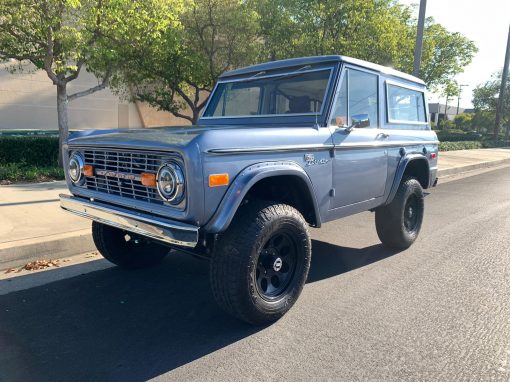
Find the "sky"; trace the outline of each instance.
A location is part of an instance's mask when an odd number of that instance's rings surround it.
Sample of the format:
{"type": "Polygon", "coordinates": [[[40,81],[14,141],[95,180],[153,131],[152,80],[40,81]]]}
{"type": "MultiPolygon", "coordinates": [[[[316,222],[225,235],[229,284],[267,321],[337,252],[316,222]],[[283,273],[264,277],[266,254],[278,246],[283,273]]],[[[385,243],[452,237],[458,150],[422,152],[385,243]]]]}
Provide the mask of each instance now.
{"type": "MultiPolygon", "coordinates": [[[[474,57],[472,63],[464,69],[464,73],[458,75],[457,80],[459,84],[468,84],[463,89],[460,103],[461,107],[471,107],[472,91],[477,85],[482,84],[490,79],[491,74],[502,69],[503,65],[510,22],[510,0],[486,0],[482,1],[470,0],[427,0],[426,17],[431,16],[451,32],[459,32],[468,38],[474,41],[479,51],[474,57]]],[[[430,101],[444,103],[445,99],[431,93],[430,101]]],[[[414,4],[419,4],[419,0],[400,0],[401,3],[409,5],[414,4]]],[[[418,7],[415,10],[417,16],[418,7]]]]}

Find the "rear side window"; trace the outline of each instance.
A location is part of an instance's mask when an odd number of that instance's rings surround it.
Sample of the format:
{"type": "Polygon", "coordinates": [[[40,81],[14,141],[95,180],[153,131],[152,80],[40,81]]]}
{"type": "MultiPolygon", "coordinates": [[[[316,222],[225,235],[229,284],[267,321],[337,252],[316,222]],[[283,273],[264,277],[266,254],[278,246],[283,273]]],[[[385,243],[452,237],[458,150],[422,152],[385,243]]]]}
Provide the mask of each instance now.
{"type": "Polygon", "coordinates": [[[425,108],[424,93],[420,91],[406,88],[391,84],[387,84],[388,119],[390,123],[407,122],[418,122],[416,123],[427,122],[426,117],[425,108]]]}

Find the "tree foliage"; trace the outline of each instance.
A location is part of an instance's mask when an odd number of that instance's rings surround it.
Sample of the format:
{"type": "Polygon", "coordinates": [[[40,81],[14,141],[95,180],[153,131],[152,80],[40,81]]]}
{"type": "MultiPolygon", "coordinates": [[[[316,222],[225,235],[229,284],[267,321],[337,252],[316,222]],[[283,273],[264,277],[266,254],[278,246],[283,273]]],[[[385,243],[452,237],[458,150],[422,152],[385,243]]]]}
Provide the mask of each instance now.
{"type": "Polygon", "coordinates": [[[466,132],[471,131],[472,129],[472,120],[474,115],[469,113],[462,113],[455,116],[454,121],[456,129],[462,130],[466,132]]]}
{"type": "Polygon", "coordinates": [[[205,105],[206,100],[220,74],[225,71],[254,63],[258,52],[257,29],[257,14],[242,0],[195,0],[194,4],[188,2],[186,11],[181,15],[180,20],[184,28],[179,36],[177,52],[174,35],[165,35],[158,43],[154,44],[152,51],[125,71],[125,79],[130,85],[135,99],[145,101],[159,109],[171,111],[175,115],[196,124],[200,112],[205,105]],[[183,108],[191,110],[191,116],[180,112],[183,108]]]}
{"type": "MultiPolygon", "coordinates": [[[[483,84],[476,87],[473,91],[473,104],[476,110],[492,112],[495,113],[497,106],[501,84],[502,72],[497,73],[492,75],[491,79],[483,84]]],[[[504,114],[505,118],[510,118],[510,78],[509,78],[506,85],[506,93],[504,101],[504,114]]]]}
{"type": "Polygon", "coordinates": [[[57,108],[61,140],[67,135],[68,129],[67,102],[102,89],[107,86],[111,78],[129,61],[142,55],[161,35],[179,28],[180,23],[178,17],[183,8],[182,0],[147,0],[141,1],[119,0],[0,0],[0,60],[13,59],[17,62],[11,69],[26,70],[25,62],[30,62],[34,68],[44,70],[57,89],[57,108]],[[67,96],[67,84],[77,78],[84,66],[99,79],[98,86],[67,96]]]}
{"type": "MultiPolygon", "coordinates": [[[[496,111],[499,98],[499,94],[501,86],[502,75],[501,71],[492,75],[490,80],[483,84],[476,87],[473,92],[473,104],[477,113],[477,114],[482,113],[485,115],[486,119],[490,116],[493,128],[495,128],[496,111]]],[[[506,85],[506,91],[503,103],[502,123],[507,124],[506,133],[507,139],[510,134],[510,78],[509,78],[506,85]]]]}
{"type": "MultiPolygon", "coordinates": [[[[253,0],[261,16],[261,33],[264,43],[261,59],[275,59],[302,56],[332,54],[346,55],[393,67],[408,73],[412,72],[417,20],[412,17],[412,8],[400,4],[392,0],[348,0],[342,1],[326,0],[253,0]]],[[[473,42],[458,33],[452,33],[429,17],[425,26],[421,76],[429,87],[440,90],[449,84],[454,78],[471,60],[477,49],[473,42]]]]}
{"type": "MultiPolygon", "coordinates": [[[[222,71],[259,62],[296,57],[317,55],[340,54],[367,60],[408,72],[412,72],[416,25],[412,9],[391,0],[197,0],[181,18],[184,28],[181,47],[178,57],[164,45],[146,57],[144,61],[136,64],[126,78],[135,99],[146,101],[160,109],[170,111],[175,115],[195,123],[204,104],[204,100],[222,71]],[[191,116],[185,115],[181,111],[188,108],[192,110],[191,116]]],[[[476,51],[474,43],[457,33],[451,33],[429,18],[426,24],[422,71],[422,76],[431,88],[454,95],[451,89],[456,86],[453,79],[471,59],[476,51]]]]}

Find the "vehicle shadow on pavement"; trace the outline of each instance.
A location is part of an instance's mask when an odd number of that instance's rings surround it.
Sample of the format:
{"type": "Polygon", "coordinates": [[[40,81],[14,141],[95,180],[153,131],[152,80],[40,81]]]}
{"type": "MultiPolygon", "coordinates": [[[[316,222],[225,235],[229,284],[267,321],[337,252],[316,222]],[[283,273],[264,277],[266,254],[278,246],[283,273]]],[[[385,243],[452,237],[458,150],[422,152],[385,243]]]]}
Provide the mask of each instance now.
{"type": "MultiPolygon", "coordinates": [[[[165,260],[161,266],[149,269],[129,272],[114,267],[0,296],[0,380],[17,381],[56,381],[107,380],[142,381],[168,372],[251,335],[264,328],[250,326],[230,317],[219,309],[214,302],[209,285],[208,262],[175,252],[165,260]]],[[[308,283],[337,275],[382,259],[392,255],[380,246],[357,249],[341,247],[314,240],[312,266],[308,283]]]]}
{"type": "Polygon", "coordinates": [[[358,249],[340,246],[317,240],[312,240],[312,262],[308,278],[307,283],[311,283],[339,275],[387,258],[401,252],[400,250],[393,250],[385,248],[382,244],[372,245],[373,246],[358,249]]]}

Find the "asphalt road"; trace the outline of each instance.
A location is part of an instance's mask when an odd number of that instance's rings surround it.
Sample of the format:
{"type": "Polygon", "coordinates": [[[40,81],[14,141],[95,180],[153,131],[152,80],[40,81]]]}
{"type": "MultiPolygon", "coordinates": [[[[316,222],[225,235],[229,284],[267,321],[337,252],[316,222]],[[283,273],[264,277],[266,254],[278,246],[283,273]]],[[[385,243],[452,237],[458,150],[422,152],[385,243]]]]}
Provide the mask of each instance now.
{"type": "Polygon", "coordinates": [[[379,244],[375,231],[373,214],[365,213],[328,224],[321,230],[313,230],[313,256],[311,274],[301,297],[289,314],[272,326],[254,328],[232,319],[215,306],[209,287],[207,263],[184,255],[174,254],[159,268],[133,272],[111,268],[0,296],[0,381],[139,381],[151,378],[180,381],[301,380],[388,380],[399,381],[510,380],[510,167],[438,185],[426,199],[426,218],[419,240],[408,250],[398,253],[387,251],[379,244]]]}

